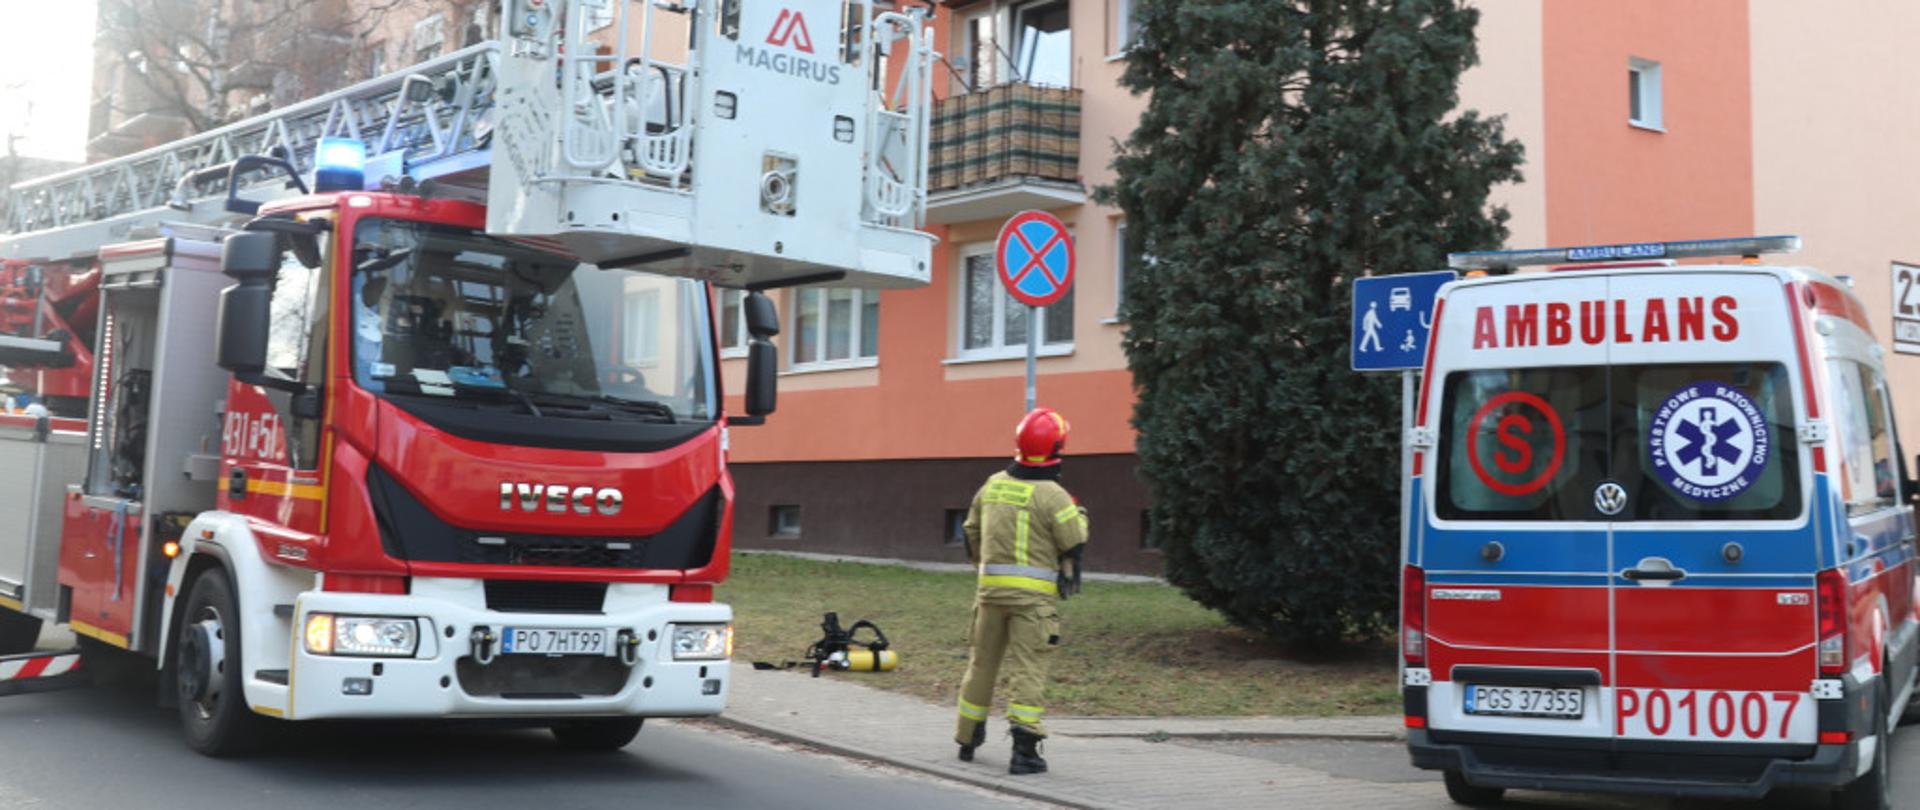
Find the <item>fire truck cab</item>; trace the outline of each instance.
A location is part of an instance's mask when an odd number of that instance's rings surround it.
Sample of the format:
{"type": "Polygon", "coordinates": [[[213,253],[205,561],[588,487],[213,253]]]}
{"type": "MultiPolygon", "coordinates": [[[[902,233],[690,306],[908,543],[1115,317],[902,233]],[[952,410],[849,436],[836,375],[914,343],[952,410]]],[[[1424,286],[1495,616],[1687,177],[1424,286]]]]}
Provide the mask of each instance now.
{"type": "Polygon", "coordinates": [[[1880,346],[1849,283],[1807,268],[1760,264],[1760,254],[1798,248],[1794,237],[1455,254],[1454,267],[1483,273],[1442,288],[1417,408],[1403,599],[1403,679],[1410,752],[1415,766],[1444,771],[1449,795],[1463,804],[1496,803],[1508,787],[1752,798],[1784,786],[1834,787],[1841,808],[1889,807],[1888,738],[1913,694],[1916,666],[1913,484],[1904,465],[1880,346]],[[1502,274],[1522,265],[1592,262],[1544,273],[1502,274]],[[1675,265],[1673,259],[1744,256],[1740,263],[1675,265]]]}

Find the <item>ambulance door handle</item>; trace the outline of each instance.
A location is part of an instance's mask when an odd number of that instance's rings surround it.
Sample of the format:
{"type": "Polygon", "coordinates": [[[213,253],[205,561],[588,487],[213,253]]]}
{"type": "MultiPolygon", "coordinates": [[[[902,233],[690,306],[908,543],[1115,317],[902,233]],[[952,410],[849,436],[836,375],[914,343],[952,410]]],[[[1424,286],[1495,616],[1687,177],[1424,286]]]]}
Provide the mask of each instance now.
{"type": "Polygon", "coordinates": [[[1640,560],[1635,567],[1626,569],[1621,572],[1622,577],[1634,582],[1647,581],[1666,583],[1682,579],[1687,575],[1685,570],[1675,567],[1669,560],[1659,557],[1651,557],[1640,560]]]}

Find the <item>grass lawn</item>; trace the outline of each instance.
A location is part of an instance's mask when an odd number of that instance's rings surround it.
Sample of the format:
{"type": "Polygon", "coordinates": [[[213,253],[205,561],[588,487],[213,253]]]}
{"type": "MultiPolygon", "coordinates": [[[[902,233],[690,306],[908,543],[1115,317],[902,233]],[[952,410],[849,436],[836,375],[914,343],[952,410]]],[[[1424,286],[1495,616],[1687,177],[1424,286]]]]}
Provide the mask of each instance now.
{"type": "MultiPolygon", "coordinates": [[[[1236,628],[1167,585],[1088,582],[1082,594],[1062,603],[1063,647],[1053,660],[1047,707],[1051,715],[1301,715],[1390,714],[1399,711],[1393,644],[1380,642],[1331,654],[1303,655],[1236,628]]],[[[837,673],[826,675],[911,694],[942,704],[953,702],[967,661],[965,637],[974,589],[972,574],[926,572],[898,566],[805,560],[762,554],[736,555],[731,575],[715,596],[735,608],[736,663],[797,660],[820,634],[821,613],[837,611],[844,627],[866,618],[885,630],[902,659],[893,673],[837,673]]]]}

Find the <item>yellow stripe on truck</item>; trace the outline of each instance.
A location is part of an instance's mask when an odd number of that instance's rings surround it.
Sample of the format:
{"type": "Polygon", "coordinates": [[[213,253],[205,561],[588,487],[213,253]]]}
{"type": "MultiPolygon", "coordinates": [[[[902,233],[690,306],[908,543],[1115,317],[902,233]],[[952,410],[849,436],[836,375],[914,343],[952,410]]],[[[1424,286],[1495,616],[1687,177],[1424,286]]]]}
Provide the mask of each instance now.
{"type": "Polygon", "coordinates": [[[130,649],[130,643],[127,637],[77,620],[70,620],[69,625],[73,632],[123,649],[130,649]]]}
{"type": "Polygon", "coordinates": [[[287,496],[304,500],[321,500],[324,496],[324,487],[319,485],[297,484],[286,482],[267,481],[255,479],[248,479],[247,492],[271,496],[287,496]]]}

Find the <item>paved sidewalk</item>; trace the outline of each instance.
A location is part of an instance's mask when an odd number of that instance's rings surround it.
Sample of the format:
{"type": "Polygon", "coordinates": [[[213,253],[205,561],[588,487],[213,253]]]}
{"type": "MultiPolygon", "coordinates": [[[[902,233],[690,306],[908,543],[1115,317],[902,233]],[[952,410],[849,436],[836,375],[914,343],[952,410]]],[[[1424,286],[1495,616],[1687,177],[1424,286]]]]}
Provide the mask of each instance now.
{"type": "Polygon", "coordinates": [[[1444,790],[1434,782],[1380,783],[1334,777],[1320,771],[1158,741],[1169,735],[1208,738],[1267,738],[1322,736],[1337,739],[1390,740],[1397,734],[1395,718],[1058,718],[1047,721],[1052,735],[1044,748],[1052,773],[1014,778],[1005,772],[1010,743],[1002,716],[991,719],[989,741],[972,764],[955,758],[953,711],[914,698],[859,685],[856,674],[838,673],[815,679],[800,671],[754,671],[743,662],[734,667],[727,708],[720,721],[754,732],[1064,806],[1096,808],[1227,807],[1303,807],[1430,808],[1444,803],[1444,790]]]}

